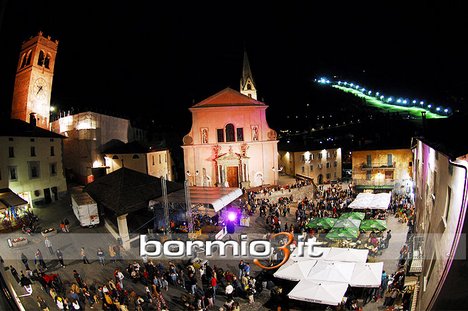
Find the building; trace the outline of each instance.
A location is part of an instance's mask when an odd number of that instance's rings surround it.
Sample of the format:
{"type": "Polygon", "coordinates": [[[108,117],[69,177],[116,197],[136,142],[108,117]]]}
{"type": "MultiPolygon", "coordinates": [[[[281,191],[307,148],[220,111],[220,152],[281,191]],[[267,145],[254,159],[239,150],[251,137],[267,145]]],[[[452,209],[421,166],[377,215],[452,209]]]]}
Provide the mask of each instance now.
{"type": "Polygon", "coordinates": [[[247,59],[245,57],[241,84],[244,79],[247,84],[245,90],[241,87],[243,94],[230,88],[225,89],[196,104],[190,108],[192,115],[192,126],[190,131],[183,139],[184,163],[186,178],[191,185],[202,186],[218,186],[241,187],[247,188],[264,184],[276,184],[278,180],[278,168],[277,133],[269,127],[266,118],[266,110],[268,106],[264,103],[256,100],[256,92],[247,59]]]}
{"type": "Polygon", "coordinates": [[[101,167],[104,163],[102,152],[112,140],[118,140],[125,143],[136,140],[144,139],[145,134],[142,130],[133,128],[129,120],[89,111],[61,117],[51,123],[51,130],[68,138],[64,141],[64,165],[67,178],[86,184],[92,180],[93,176],[92,167],[101,167]]]}
{"type": "Polygon", "coordinates": [[[50,36],[44,37],[42,32],[39,32],[37,36],[31,38],[22,44],[15,80],[12,107],[11,114],[11,118],[28,122],[31,114],[35,115],[37,126],[45,129],[49,129],[50,104],[55,61],[58,45],[58,40],[52,41],[50,36]]]}
{"type": "Polygon", "coordinates": [[[395,184],[400,184],[411,180],[412,176],[412,171],[413,155],[410,149],[385,149],[366,150],[352,151],[352,179],[357,189],[383,189],[390,190],[394,188],[395,184]]]}
{"type": "Polygon", "coordinates": [[[280,167],[284,173],[301,178],[306,178],[313,179],[316,183],[320,184],[329,182],[333,180],[340,180],[342,177],[342,152],[341,148],[332,148],[330,149],[303,151],[279,151],[279,163],[280,167]]]}
{"type": "Polygon", "coordinates": [[[67,187],[63,171],[62,160],[62,142],[65,138],[60,135],[38,127],[20,120],[15,119],[3,120],[0,123],[0,188],[8,188],[15,192],[32,206],[42,202],[47,203],[59,199],[62,193],[67,192],[67,187]]]}
{"type": "Polygon", "coordinates": [[[130,143],[124,144],[125,143],[117,144],[104,150],[103,151],[105,164],[107,174],[124,167],[143,173],[156,177],[163,177],[168,180],[174,181],[173,168],[173,162],[169,149],[161,149],[150,147],[146,147],[136,141],[130,143]]]}
{"type": "Polygon", "coordinates": [[[462,120],[452,118],[448,120],[434,120],[431,125],[431,130],[426,132],[424,137],[414,138],[412,145],[415,162],[414,168],[416,220],[414,225],[415,237],[411,241],[412,259],[409,264],[409,273],[417,275],[419,280],[414,300],[415,306],[414,310],[466,310],[466,272],[468,268],[466,252],[467,248],[467,241],[466,237],[468,225],[466,215],[468,186],[468,143],[465,137],[452,135],[466,123],[466,119],[462,120]]]}

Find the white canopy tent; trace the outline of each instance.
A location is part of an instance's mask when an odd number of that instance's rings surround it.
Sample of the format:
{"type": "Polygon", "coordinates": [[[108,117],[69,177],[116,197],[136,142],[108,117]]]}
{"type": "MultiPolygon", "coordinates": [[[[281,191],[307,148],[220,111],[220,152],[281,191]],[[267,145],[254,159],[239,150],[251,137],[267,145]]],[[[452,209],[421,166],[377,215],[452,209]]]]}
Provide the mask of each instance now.
{"type": "Polygon", "coordinates": [[[356,263],[350,282],[350,286],[357,287],[379,287],[381,284],[381,277],[383,269],[383,262],[377,262],[373,263],[356,263]]]}
{"type": "Polygon", "coordinates": [[[326,259],[328,253],[330,252],[331,248],[325,247],[318,247],[318,246],[313,248],[313,253],[316,254],[321,254],[321,256],[317,257],[309,256],[309,248],[305,247],[304,248],[304,254],[301,256],[299,256],[299,249],[296,247],[293,252],[292,252],[288,261],[293,261],[314,260],[322,260],[326,259]]]}
{"type": "Polygon", "coordinates": [[[391,199],[391,193],[380,193],[376,194],[370,193],[359,193],[355,199],[348,207],[352,209],[379,209],[386,210],[389,206],[391,199]]]}
{"type": "Polygon", "coordinates": [[[280,279],[284,279],[294,281],[300,281],[305,278],[313,266],[317,264],[317,260],[305,260],[296,262],[288,260],[285,264],[278,269],[273,275],[275,277],[280,279]]]}
{"type": "Polygon", "coordinates": [[[330,250],[325,258],[326,260],[335,261],[351,262],[360,263],[366,263],[369,251],[368,249],[341,248],[335,248],[335,247],[330,249],[330,250]]]}
{"type": "Polygon", "coordinates": [[[289,298],[297,300],[310,302],[315,303],[331,305],[337,305],[341,303],[348,287],[347,283],[324,282],[320,282],[309,280],[301,280],[292,290],[288,295],[289,298]]]}
{"type": "Polygon", "coordinates": [[[351,279],[355,264],[350,262],[328,261],[322,260],[317,262],[310,270],[308,274],[306,275],[306,279],[315,281],[336,282],[349,283],[351,279]]]}

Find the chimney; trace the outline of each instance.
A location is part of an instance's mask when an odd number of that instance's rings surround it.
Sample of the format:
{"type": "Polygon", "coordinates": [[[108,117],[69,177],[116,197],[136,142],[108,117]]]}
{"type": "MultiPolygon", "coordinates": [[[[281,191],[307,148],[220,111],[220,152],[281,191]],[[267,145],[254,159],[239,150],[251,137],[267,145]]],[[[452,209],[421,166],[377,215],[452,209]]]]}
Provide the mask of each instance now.
{"type": "Polygon", "coordinates": [[[30,117],[29,122],[31,125],[36,126],[36,114],[34,113],[30,113],[30,117]]]}

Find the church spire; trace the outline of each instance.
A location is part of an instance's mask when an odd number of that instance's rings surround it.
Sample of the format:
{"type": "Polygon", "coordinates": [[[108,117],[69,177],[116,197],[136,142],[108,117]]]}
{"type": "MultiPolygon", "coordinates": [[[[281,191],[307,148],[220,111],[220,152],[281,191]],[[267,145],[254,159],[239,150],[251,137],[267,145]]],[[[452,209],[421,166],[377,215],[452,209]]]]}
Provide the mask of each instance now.
{"type": "Polygon", "coordinates": [[[244,50],[244,54],[243,67],[242,75],[240,83],[240,92],[245,95],[257,100],[257,93],[252,75],[248,58],[246,50],[244,50]]]}

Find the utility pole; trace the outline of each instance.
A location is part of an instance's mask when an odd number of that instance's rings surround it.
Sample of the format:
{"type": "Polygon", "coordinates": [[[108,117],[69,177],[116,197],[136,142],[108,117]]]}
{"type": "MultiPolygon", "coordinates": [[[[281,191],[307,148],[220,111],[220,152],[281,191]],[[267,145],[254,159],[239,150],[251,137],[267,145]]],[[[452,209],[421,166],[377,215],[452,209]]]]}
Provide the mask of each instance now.
{"type": "Polygon", "coordinates": [[[168,236],[170,233],[170,227],[169,212],[168,199],[167,188],[166,179],[163,177],[161,177],[161,187],[163,198],[164,218],[165,228],[165,232],[168,236]]]}
{"type": "Polygon", "coordinates": [[[193,233],[193,226],[192,211],[190,195],[189,183],[188,180],[185,180],[184,185],[185,199],[186,211],[186,215],[188,231],[189,235],[192,233],[193,233]]]}

